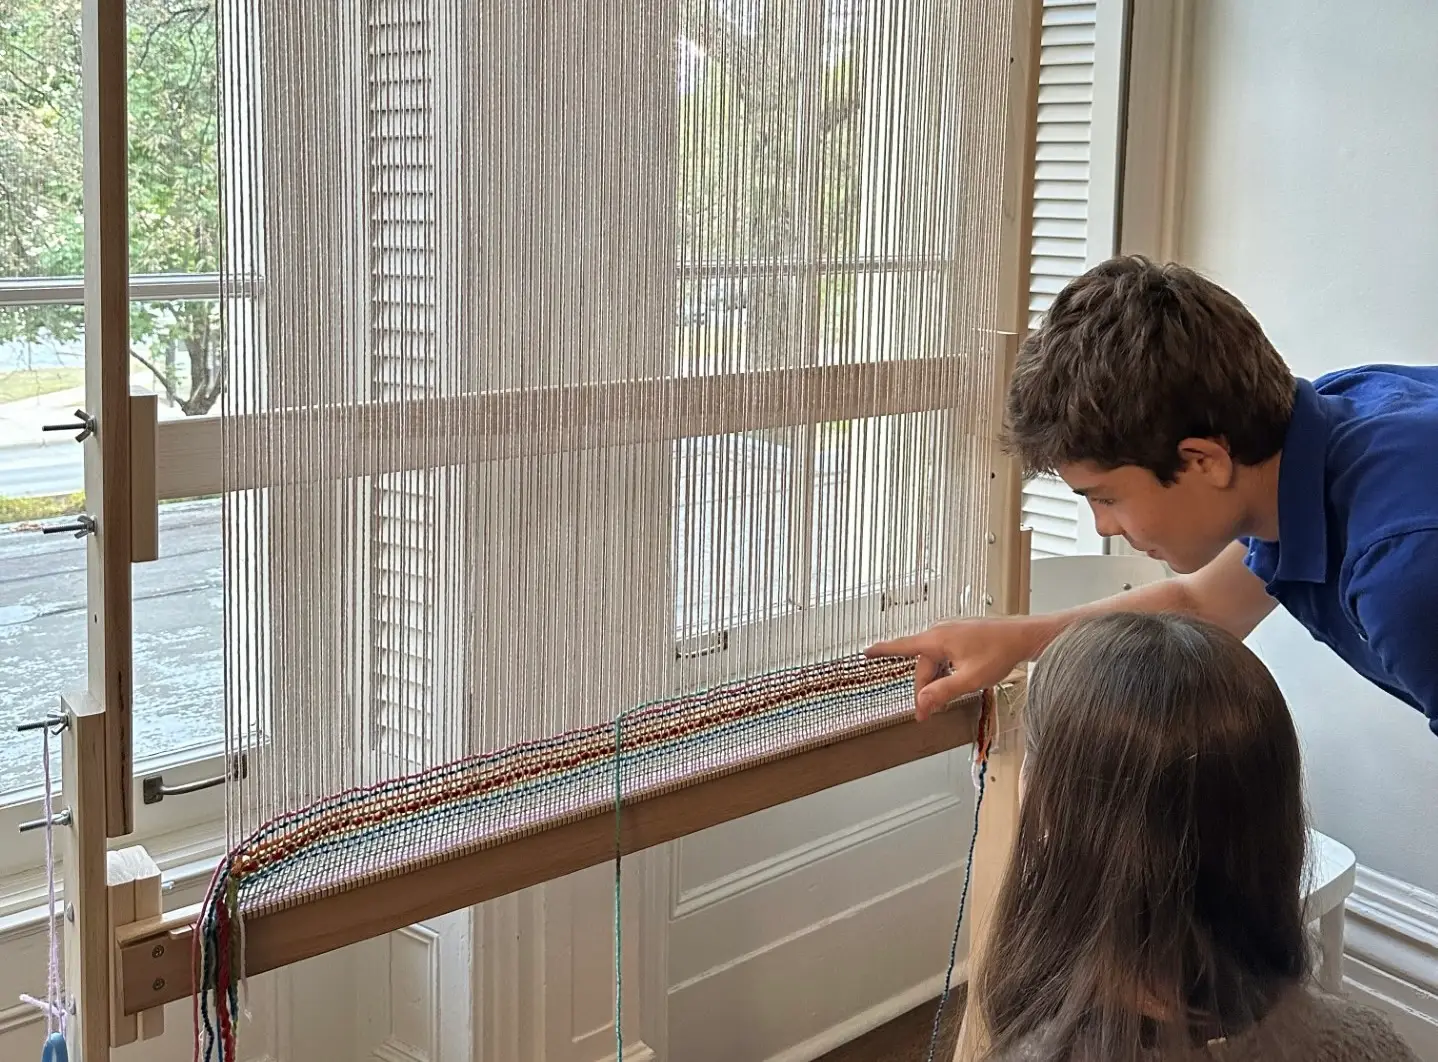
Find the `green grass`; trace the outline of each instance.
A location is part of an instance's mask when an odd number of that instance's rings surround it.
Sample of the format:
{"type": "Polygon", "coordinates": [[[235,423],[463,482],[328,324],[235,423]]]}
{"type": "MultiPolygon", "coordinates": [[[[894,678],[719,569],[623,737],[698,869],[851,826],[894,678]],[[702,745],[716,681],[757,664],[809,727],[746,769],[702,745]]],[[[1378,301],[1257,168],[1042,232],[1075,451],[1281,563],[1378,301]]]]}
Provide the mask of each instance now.
{"type": "Polygon", "coordinates": [[[29,498],[13,498],[0,496],[0,525],[43,520],[76,515],[84,511],[84,492],[29,498]]]}
{"type": "Polygon", "coordinates": [[[11,371],[0,374],[0,404],[28,399],[81,386],[84,381],[84,369],[71,367],[11,371]]]}

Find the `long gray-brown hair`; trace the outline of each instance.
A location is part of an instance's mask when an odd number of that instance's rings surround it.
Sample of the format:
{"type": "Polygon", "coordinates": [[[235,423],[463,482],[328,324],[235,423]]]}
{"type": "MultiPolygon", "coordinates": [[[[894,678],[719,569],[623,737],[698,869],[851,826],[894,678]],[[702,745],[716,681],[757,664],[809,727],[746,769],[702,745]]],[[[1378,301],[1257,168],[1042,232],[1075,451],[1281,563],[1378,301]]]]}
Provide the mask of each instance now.
{"type": "Polygon", "coordinates": [[[1078,623],[1053,643],[1035,666],[1026,707],[1027,751],[1017,836],[975,994],[992,1043],[988,1058],[1002,1060],[1022,1044],[1024,1057],[1054,1062],[1127,1062],[1232,1034],[1262,1017],[1279,992],[1303,978],[1309,965],[1301,898],[1306,842],[1299,745],[1289,710],[1270,672],[1240,641],[1212,625],[1180,616],[1117,614],[1078,623]]]}

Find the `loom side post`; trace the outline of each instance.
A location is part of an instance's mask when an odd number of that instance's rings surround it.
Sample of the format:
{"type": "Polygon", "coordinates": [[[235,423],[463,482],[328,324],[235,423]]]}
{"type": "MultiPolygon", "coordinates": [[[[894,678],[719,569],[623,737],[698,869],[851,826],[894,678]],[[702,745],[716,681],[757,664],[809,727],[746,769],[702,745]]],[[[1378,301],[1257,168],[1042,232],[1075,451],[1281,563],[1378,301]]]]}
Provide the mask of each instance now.
{"type": "Polygon", "coordinates": [[[70,1062],[108,1062],[110,1031],[111,938],[107,881],[106,794],[106,722],[104,708],[86,692],[62,698],[62,710],[67,722],[62,739],[62,794],[70,815],[68,826],[57,832],[64,883],[64,978],[67,1006],[67,1039],[70,1062]]]}
{"type": "Polygon", "coordinates": [[[87,410],[96,418],[96,432],[85,440],[85,502],[96,529],[88,539],[89,691],[104,711],[107,787],[100,793],[107,837],[123,837],[133,830],[132,769],[132,531],[131,484],[127,112],[127,41],[126,0],[84,0],[81,11],[82,111],[84,190],[85,386],[87,410]]]}

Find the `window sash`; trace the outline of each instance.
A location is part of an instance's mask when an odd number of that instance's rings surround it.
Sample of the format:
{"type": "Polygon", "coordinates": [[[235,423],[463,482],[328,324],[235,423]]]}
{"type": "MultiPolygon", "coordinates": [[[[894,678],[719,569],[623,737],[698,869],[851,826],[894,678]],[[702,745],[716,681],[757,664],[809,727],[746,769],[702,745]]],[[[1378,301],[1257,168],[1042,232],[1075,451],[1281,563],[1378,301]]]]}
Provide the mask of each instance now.
{"type": "MultiPolygon", "coordinates": [[[[132,302],[167,302],[217,300],[222,296],[251,297],[262,293],[263,283],[260,278],[224,277],[217,273],[175,274],[134,274],[129,279],[129,297],[132,302]]],[[[84,278],[77,276],[0,278],[0,308],[42,305],[84,306],[84,278]]]]}

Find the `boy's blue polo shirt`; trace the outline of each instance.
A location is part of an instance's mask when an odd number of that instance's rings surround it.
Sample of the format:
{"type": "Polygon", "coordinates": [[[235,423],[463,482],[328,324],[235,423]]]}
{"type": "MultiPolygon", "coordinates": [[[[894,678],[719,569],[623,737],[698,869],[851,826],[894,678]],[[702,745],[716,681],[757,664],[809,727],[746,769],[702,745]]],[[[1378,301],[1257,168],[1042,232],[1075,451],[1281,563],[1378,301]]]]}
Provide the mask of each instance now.
{"type": "Polygon", "coordinates": [[[1309,382],[1300,380],[1281,458],[1279,476],[1279,543],[1248,539],[1247,566],[1267,583],[1268,591],[1318,639],[1376,685],[1428,715],[1429,727],[1438,735],[1438,368],[1376,365],[1340,371],[1309,382]]]}

